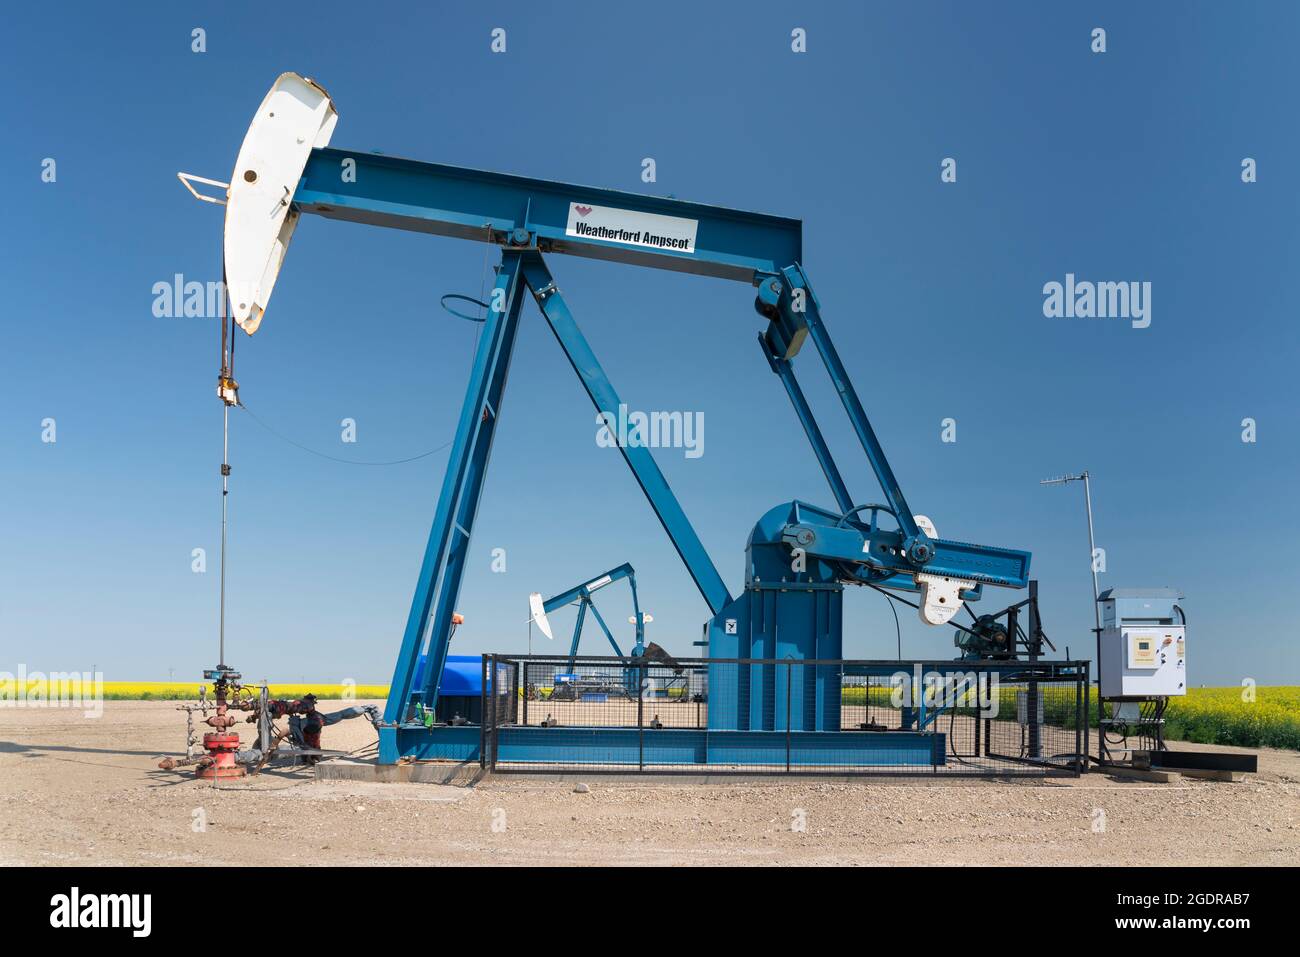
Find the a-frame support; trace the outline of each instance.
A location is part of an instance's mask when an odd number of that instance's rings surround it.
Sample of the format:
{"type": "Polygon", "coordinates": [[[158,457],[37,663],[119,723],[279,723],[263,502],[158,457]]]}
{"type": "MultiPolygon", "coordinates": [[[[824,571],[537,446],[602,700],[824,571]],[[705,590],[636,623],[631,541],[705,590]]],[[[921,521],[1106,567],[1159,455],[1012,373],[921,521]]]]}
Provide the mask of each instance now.
{"type": "MultiPolygon", "coordinates": [[[[518,329],[523,287],[531,291],[553,332],[598,411],[617,416],[621,400],[576,323],[539,251],[505,248],[475,360],[407,623],[384,715],[385,724],[405,724],[413,719],[412,706],[417,701],[433,709],[449,648],[454,613],[518,329]],[[412,685],[427,633],[428,659],[420,688],[412,685]]],[[[647,446],[620,444],[619,449],[700,591],[715,615],[732,600],[730,594],[647,446]]]]}
{"type": "MultiPolygon", "coordinates": [[[[721,577],[659,468],[649,447],[621,442],[618,447],[703,597],[715,615],[732,600],[721,577]]],[[[622,402],[576,323],[541,254],[532,252],[524,256],[523,275],[551,328],[597,410],[616,417],[622,402]]]]}
{"type": "Polygon", "coordinates": [[[409,709],[416,699],[432,709],[448,652],[454,610],[499,415],[522,305],[521,253],[511,250],[504,251],[473,364],[465,398],[407,622],[384,714],[385,723],[402,723],[410,718],[409,709]],[[432,636],[421,688],[411,687],[428,626],[432,636]]]}

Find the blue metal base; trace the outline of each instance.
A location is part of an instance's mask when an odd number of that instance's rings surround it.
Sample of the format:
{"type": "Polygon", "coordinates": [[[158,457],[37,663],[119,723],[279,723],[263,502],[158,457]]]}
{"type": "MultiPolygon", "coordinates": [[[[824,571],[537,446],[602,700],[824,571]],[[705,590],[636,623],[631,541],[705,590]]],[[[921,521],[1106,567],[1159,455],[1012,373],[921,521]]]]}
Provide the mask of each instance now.
{"type": "Polygon", "coordinates": [[[439,726],[432,728],[417,726],[395,728],[386,726],[379,729],[379,764],[396,764],[402,757],[409,757],[419,760],[479,761],[481,729],[477,726],[466,725],[462,726],[439,726]]]}
{"type": "MultiPolygon", "coordinates": [[[[544,728],[538,727],[501,727],[494,753],[499,764],[651,766],[786,766],[799,767],[942,766],[946,761],[946,736],[941,733],[908,732],[722,731],[699,729],[652,729],[589,727],[544,728]]],[[[390,764],[405,756],[420,760],[480,761],[480,728],[472,726],[381,728],[379,763],[390,764]]]]}

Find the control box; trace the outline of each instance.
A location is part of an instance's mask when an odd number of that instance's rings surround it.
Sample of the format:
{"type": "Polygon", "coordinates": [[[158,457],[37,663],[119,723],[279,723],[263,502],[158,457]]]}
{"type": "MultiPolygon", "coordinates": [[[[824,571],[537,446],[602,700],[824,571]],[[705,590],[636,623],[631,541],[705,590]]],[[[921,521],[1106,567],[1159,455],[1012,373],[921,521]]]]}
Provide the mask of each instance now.
{"type": "Polygon", "coordinates": [[[1107,589],[1099,598],[1103,612],[1099,662],[1101,697],[1109,698],[1180,696],[1186,694],[1187,683],[1186,660],[1186,629],[1179,601],[1184,597],[1175,589],[1107,589]]]}

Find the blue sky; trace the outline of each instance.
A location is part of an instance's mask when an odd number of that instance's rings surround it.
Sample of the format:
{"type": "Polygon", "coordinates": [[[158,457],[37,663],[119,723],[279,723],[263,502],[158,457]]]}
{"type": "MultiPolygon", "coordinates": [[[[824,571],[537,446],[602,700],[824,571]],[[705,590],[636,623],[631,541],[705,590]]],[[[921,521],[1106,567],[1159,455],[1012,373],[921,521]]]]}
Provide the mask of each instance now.
{"type": "MultiPolygon", "coordinates": [[[[341,114],[332,145],[760,210],[803,219],[806,266],[835,339],[912,507],[934,519],[943,537],[1032,550],[1047,632],[1060,647],[1091,657],[1090,586],[1081,488],[1039,488],[1047,475],[1090,468],[1106,585],[1175,585],[1187,592],[1191,683],[1300,682],[1291,611],[1300,563],[1285,543],[1298,537],[1295,262],[1300,261],[1296,34],[1300,10],[1291,4],[557,4],[395,5],[316,2],[311,8],[258,4],[26,5],[7,13],[0,54],[4,85],[0,264],[9,333],[0,357],[0,670],[99,668],[111,679],[189,678],[215,662],[220,440],[217,322],[152,315],[154,282],[220,277],[221,210],[193,202],[174,179],[177,169],[226,180],[253,110],[280,71],[302,71],[330,90],[341,114]],[[1044,317],[1042,285],[1066,277],[1152,283],[1152,323],[1044,317]],[[507,29],[507,53],[489,52],[492,28],[507,29]],[[808,53],[790,52],[792,28],[807,29],[808,53]],[[208,573],[191,572],[191,549],[207,548],[208,573]],[[1107,29],[1107,53],[1090,52],[1092,28],[1107,29]],[[943,158],[957,159],[957,183],[940,183],[943,158]],[[957,443],[939,441],[943,418],[957,419],[957,443]],[[1242,158],[1258,161],[1258,182],[1241,182],[1242,158]],[[639,180],[645,156],[656,159],[657,183],[639,180]],[[191,52],[192,28],[206,29],[207,52],[191,52]],[[57,443],[41,442],[43,419],[56,419],[57,443]],[[1258,441],[1241,441],[1244,417],[1257,420],[1258,441]],[[44,158],[57,160],[57,181],[41,182],[44,158]]],[[[480,293],[486,246],[306,217],[299,227],[261,332],[237,347],[241,396],[258,416],[298,442],[342,459],[397,460],[451,439],[477,328],[438,309],[444,292],[480,293]],[[357,420],[357,444],[340,442],[341,419],[357,420]]],[[[308,454],[234,415],[228,659],[253,677],[388,681],[436,500],[446,453],[391,467],[344,465],[308,454]]],[[[452,652],[523,650],[528,592],[555,592],[626,560],[636,566],[651,639],[686,654],[709,613],[615,450],[597,447],[592,407],[531,302],[526,312],[460,606],[467,619],[452,652]],[[491,549],[506,548],[506,572],[491,572],[491,549]]],[[[662,449],[657,458],[733,593],[741,586],[745,536],[763,511],[790,498],[833,503],[782,390],[756,350],[752,291],[735,283],[554,256],[550,264],[609,375],[633,408],[703,412],[705,455],[662,449]]],[[[805,360],[802,377],[856,499],[878,501],[877,486],[819,367],[805,360]]],[[[879,594],[853,591],[846,598],[845,654],[893,656],[894,621],[879,594]]],[[[902,624],[905,655],[951,656],[951,628],[926,629],[909,613],[902,624]]],[[[623,622],[631,605],[623,590],[601,600],[608,620],[623,622]]]]}

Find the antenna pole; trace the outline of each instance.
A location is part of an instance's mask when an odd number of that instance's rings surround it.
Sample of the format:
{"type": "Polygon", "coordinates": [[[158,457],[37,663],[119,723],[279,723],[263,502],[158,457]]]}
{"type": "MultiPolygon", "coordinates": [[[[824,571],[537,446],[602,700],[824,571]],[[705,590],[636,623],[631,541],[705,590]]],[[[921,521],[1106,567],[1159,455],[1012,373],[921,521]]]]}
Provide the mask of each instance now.
{"type": "Polygon", "coordinates": [[[1093,521],[1093,515],[1090,492],[1090,478],[1089,473],[1086,469],[1082,474],[1085,491],[1090,551],[1090,565],[1092,576],[1094,600],[1094,613],[1095,627],[1100,631],[1099,591],[1093,521]]]}
{"type": "Polygon", "coordinates": [[[1096,564],[1096,552],[1093,515],[1090,490],[1090,474],[1087,469],[1080,473],[1063,475],[1042,480],[1039,485],[1065,485],[1071,482],[1080,481],[1084,484],[1089,542],[1089,563],[1092,577],[1094,618],[1096,633],[1100,633],[1099,585],[1096,564]]]}

